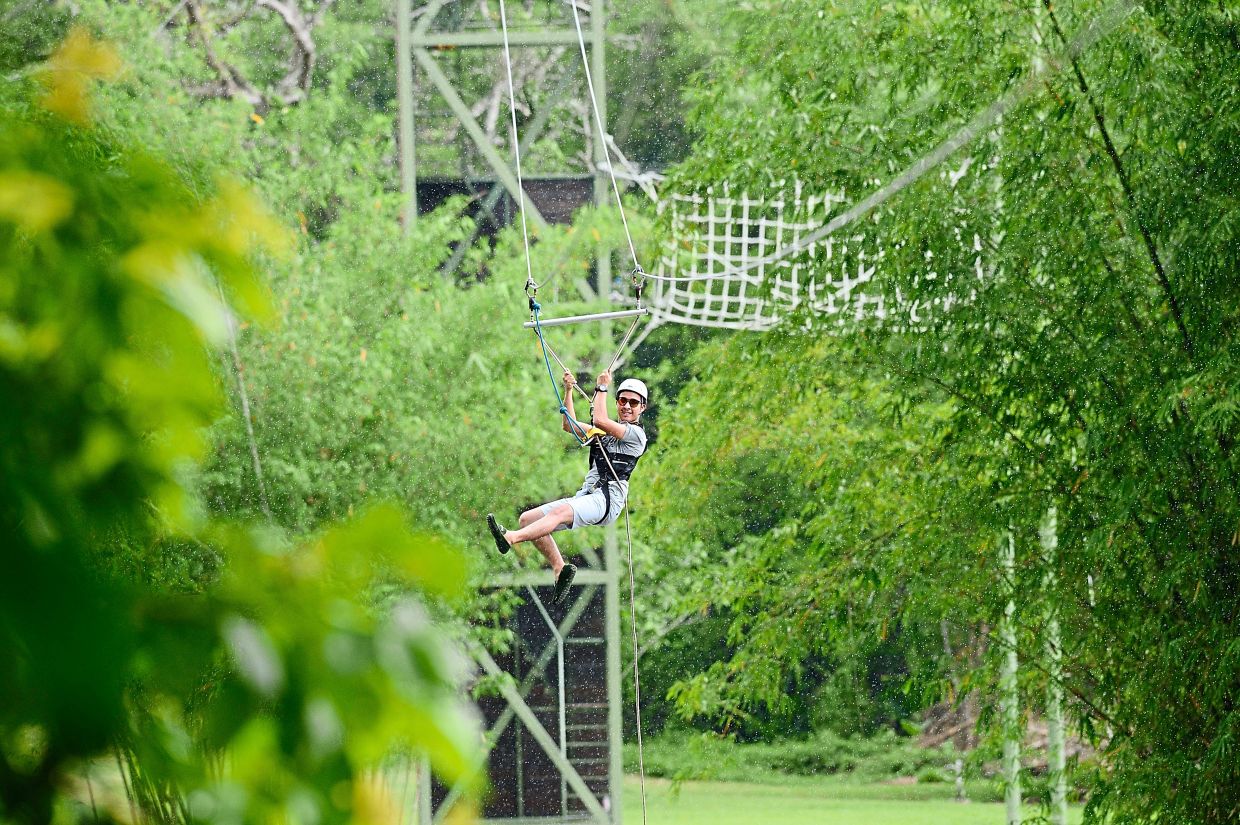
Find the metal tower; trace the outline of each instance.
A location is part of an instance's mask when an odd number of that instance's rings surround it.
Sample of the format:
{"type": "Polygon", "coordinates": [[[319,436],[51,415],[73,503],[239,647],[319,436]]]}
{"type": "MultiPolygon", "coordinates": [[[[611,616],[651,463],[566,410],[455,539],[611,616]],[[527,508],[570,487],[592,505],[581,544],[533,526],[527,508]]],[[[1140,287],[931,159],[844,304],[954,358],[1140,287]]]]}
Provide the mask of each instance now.
{"type": "MultiPolygon", "coordinates": [[[[549,607],[552,584],[550,570],[517,570],[493,576],[484,586],[523,589],[526,601],[513,618],[517,642],[509,654],[498,658],[479,648],[472,654],[487,675],[511,674],[513,685],[501,679],[501,696],[479,702],[488,726],[486,741],[492,792],[483,809],[484,822],[556,822],[571,820],[615,824],[621,821],[622,763],[618,550],[614,528],[607,528],[602,555],[591,549],[580,566],[571,597],[563,607],[549,607]]],[[[405,230],[414,224],[428,184],[451,191],[454,185],[480,188],[481,210],[498,226],[507,222],[518,199],[518,183],[509,158],[507,126],[496,140],[494,112],[467,102],[466,80],[476,88],[488,61],[502,60],[502,41],[496,0],[430,0],[413,9],[410,0],[396,0],[400,157],[405,230]],[[458,136],[453,148],[435,142],[436,129],[458,136]],[[479,157],[484,169],[470,166],[479,157]]],[[[509,42],[512,50],[542,50],[547,62],[560,62],[561,82],[543,92],[555,96],[576,95],[589,106],[578,38],[568,1],[585,13],[584,34],[602,122],[607,124],[605,50],[606,0],[514,0],[510,5],[509,42]]],[[[611,194],[602,140],[584,140],[592,154],[590,168],[541,169],[524,175],[526,212],[533,228],[568,218],[584,202],[607,203],[611,194]]],[[[436,786],[425,771],[419,771],[417,808],[421,825],[444,822],[461,790],[436,786]]],[[[597,292],[582,279],[576,284],[584,299],[606,299],[611,279],[611,250],[601,244],[596,251],[597,292]]],[[[553,109],[548,106],[533,112],[521,128],[522,157],[545,129],[553,109]]],[[[462,247],[447,268],[453,269],[465,252],[462,247]]]]}

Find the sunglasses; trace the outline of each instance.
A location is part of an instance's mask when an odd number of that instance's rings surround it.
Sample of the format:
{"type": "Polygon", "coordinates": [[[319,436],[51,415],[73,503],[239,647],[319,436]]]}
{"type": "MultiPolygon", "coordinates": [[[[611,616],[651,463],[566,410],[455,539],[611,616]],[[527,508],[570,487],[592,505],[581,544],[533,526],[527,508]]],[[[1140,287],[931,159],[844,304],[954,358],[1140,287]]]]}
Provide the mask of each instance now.
{"type": "Polygon", "coordinates": [[[640,398],[622,397],[617,399],[617,404],[622,407],[624,406],[637,407],[643,403],[640,398]]]}

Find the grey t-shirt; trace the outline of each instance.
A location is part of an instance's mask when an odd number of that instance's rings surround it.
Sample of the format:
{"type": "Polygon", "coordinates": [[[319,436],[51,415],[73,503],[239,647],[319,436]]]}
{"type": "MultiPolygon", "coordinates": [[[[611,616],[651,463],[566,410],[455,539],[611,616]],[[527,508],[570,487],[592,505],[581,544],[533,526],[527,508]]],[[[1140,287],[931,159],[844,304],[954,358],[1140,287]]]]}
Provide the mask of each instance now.
{"type": "MultiPolygon", "coordinates": [[[[619,438],[608,435],[601,436],[601,447],[610,452],[624,455],[641,456],[646,449],[647,439],[643,429],[635,424],[627,424],[625,434],[619,438]]],[[[626,503],[629,488],[627,480],[612,484],[612,508],[616,513],[626,503]]],[[[586,494],[593,491],[599,480],[599,473],[592,465],[578,494],[586,494]]]]}

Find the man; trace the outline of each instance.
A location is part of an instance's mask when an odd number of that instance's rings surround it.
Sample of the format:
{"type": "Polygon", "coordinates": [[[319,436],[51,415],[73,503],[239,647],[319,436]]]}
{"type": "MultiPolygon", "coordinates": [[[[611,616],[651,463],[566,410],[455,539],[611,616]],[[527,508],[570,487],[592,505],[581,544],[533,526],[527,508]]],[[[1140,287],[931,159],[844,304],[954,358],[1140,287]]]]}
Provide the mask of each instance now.
{"type": "MultiPolygon", "coordinates": [[[[648,391],[643,381],[630,378],[620,384],[617,394],[618,421],[609,417],[607,406],[608,390],[613,378],[609,370],[599,374],[591,408],[592,425],[598,430],[591,443],[589,470],[582,486],[573,497],[560,499],[522,513],[518,530],[508,531],[498,524],[493,514],[487,514],[488,527],[500,553],[506,553],[517,543],[531,541],[550,564],[555,575],[554,604],[561,604],[565,600],[576,573],[575,565],[565,563],[552,534],[556,531],[596,525],[607,525],[616,521],[625,505],[628,493],[628,478],[646,447],[647,439],[639,421],[647,405],[648,391]]],[[[566,432],[586,433],[589,427],[576,419],[573,403],[574,376],[566,371],[563,377],[566,414],[562,426],[566,432]]]]}

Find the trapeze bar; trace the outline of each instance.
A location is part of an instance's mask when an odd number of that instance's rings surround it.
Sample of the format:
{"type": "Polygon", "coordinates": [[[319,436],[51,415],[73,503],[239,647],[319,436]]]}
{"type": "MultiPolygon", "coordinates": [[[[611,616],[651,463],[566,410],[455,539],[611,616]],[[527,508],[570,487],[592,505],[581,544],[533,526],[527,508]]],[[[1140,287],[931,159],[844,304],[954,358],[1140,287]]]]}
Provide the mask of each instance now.
{"type": "MultiPolygon", "coordinates": [[[[649,315],[649,310],[645,308],[637,309],[581,315],[550,319],[540,319],[538,326],[547,327],[583,322],[615,319],[649,315]]],[[[523,323],[524,328],[533,328],[537,325],[533,321],[523,323]]]]}

